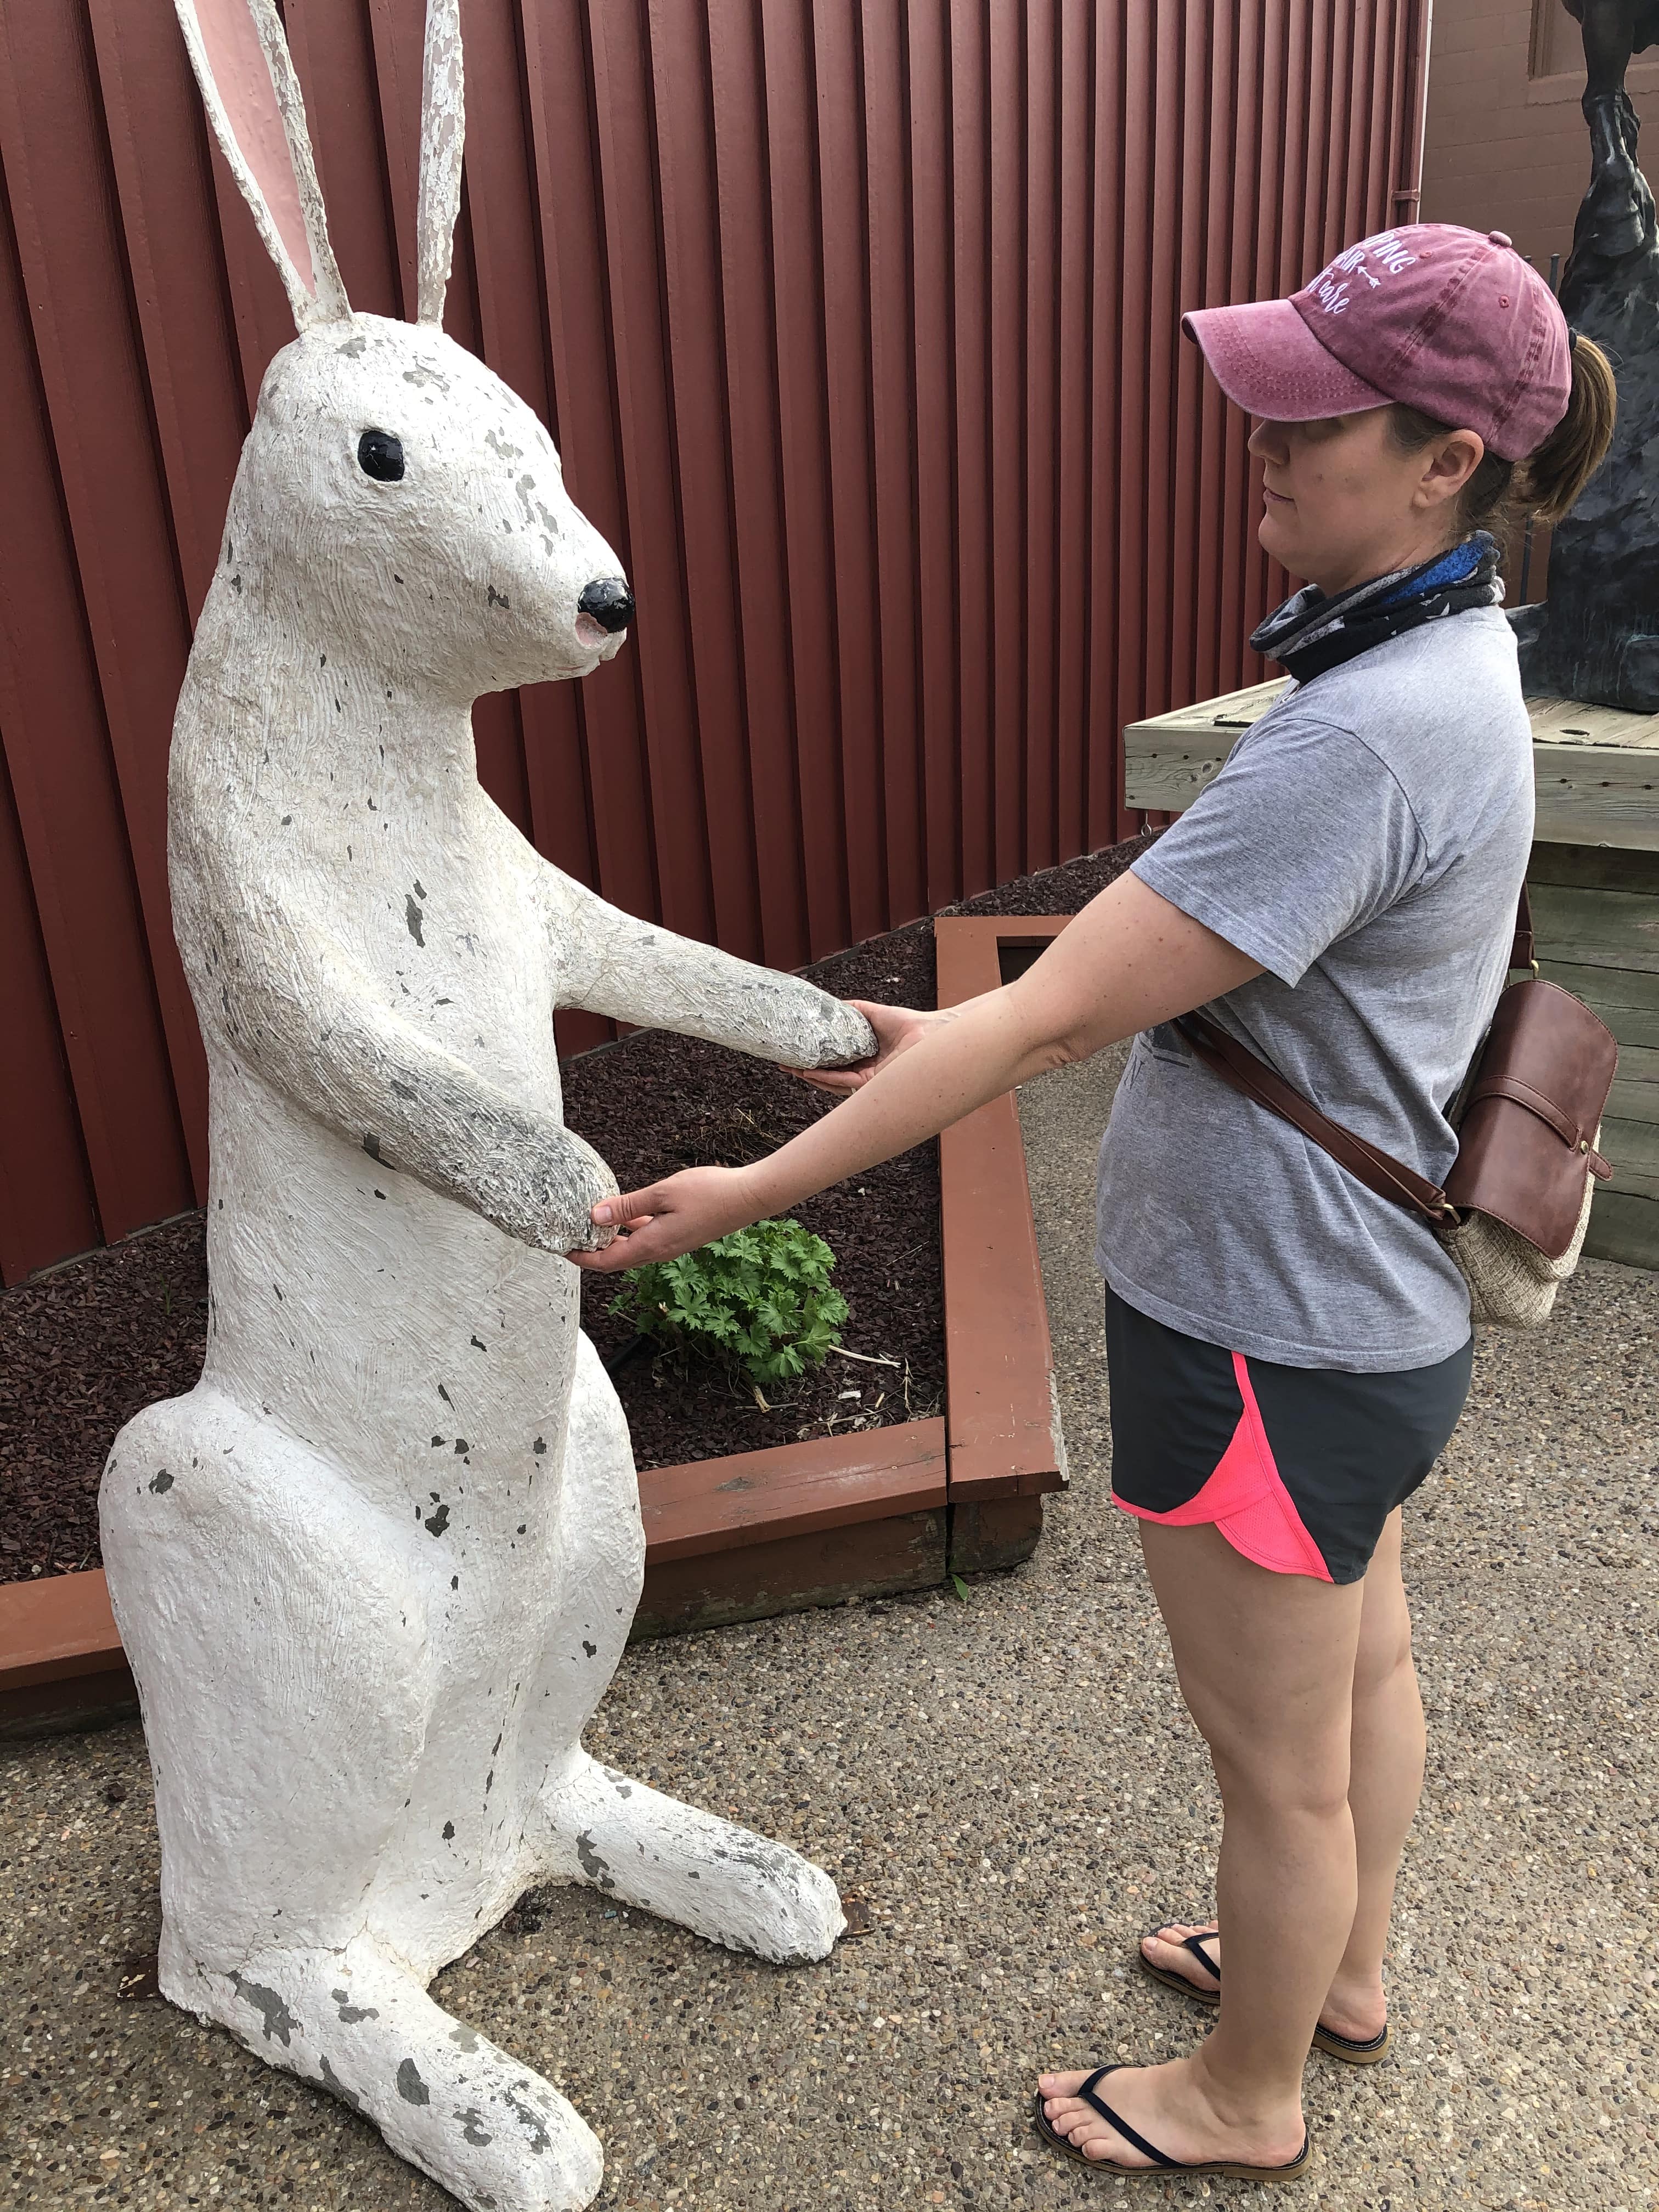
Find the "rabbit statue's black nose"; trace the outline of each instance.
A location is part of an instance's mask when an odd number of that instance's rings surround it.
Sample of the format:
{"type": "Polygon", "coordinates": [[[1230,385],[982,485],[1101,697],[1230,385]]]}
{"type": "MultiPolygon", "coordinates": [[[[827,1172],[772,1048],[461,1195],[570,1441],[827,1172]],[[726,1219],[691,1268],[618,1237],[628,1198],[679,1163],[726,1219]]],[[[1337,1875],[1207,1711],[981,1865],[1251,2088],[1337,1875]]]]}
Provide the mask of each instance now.
{"type": "Polygon", "coordinates": [[[628,629],[635,615],[635,601],[625,579],[618,577],[595,579],[584,588],[578,600],[579,611],[598,623],[604,630],[613,635],[628,629]]]}

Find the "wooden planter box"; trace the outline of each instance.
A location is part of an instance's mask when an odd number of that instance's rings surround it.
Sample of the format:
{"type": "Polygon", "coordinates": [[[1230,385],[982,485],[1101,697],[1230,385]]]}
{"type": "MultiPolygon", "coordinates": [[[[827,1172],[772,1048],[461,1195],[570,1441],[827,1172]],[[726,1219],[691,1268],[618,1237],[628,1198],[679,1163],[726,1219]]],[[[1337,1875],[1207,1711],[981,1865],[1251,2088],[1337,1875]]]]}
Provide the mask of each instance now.
{"type": "MultiPolygon", "coordinates": [[[[979,1109],[939,1139],[948,1411],[939,1418],[645,1472],[639,1478],[647,1551],[645,1585],[633,1632],[637,1638],[944,1583],[947,1576],[1011,1565],[1029,1556],[1041,1534],[1043,1495],[1065,1485],[1047,1318],[1017,1105],[1011,1095],[979,1109]]],[[[100,1571],[0,1585],[0,1735],[85,1725],[133,1710],[135,1694],[100,1571]]],[[[1063,918],[948,918],[935,922],[939,1005],[953,1005],[999,985],[1005,968],[1058,934],[1063,918]]]]}

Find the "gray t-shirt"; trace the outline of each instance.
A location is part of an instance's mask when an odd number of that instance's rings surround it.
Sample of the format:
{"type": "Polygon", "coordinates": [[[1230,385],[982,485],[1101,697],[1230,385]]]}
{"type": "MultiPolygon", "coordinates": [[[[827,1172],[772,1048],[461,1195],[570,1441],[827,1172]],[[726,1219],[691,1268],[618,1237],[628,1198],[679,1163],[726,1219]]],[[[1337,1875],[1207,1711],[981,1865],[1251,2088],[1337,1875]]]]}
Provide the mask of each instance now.
{"type": "MultiPolygon", "coordinates": [[[[1503,988],[1534,818],[1531,739],[1510,626],[1495,606],[1433,620],[1289,691],[1248,732],[1197,802],[1133,866],[1151,888],[1259,962],[1267,972],[1206,1009],[1327,1114],[1438,1183],[1451,1166],[1457,1143],[1446,1115],[1503,988]]],[[[1197,1338],[1281,1364],[1365,1372],[1430,1365],[1462,1348],[1471,1327],[1465,1283],[1426,1224],[1368,1190],[1297,1132],[1211,1074],[1167,1024],[1137,1037],[1101,1149],[1096,1261],[1116,1292],[1139,1311],[1197,1338]]]]}

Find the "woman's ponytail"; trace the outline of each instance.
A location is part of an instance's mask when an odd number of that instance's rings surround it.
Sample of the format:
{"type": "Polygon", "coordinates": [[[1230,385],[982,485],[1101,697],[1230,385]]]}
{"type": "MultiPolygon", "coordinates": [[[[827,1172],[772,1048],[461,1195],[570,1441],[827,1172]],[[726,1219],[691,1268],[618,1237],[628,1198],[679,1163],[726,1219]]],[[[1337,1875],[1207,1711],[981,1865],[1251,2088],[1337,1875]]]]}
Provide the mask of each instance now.
{"type": "MultiPolygon", "coordinates": [[[[1618,397],[1612,368],[1601,348],[1587,337],[1574,336],[1571,352],[1571,386],[1566,413],[1543,445],[1520,462],[1512,462],[1488,451],[1465,484],[1457,501],[1455,527],[1459,537],[1483,529],[1503,539],[1524,520],[1558,523],[1570,510],[1605,458],[1613,438],[1618,397]]],[[[1389,407],[1390,431],[1399,450],[1409,453],[1449,434],[1455,427],[1398,402],[1389,407]]]]}
{"type": "Polygon", "coordinates": [[[1566,415],[1542,446],[1516,465],[1514,491],[1522,513],[1539,521],[1553,525],[1568,513],[1607,455],[1613,437],[1618,399],[1613,370],[1603,351],[1592,341],[1579,335],[1574,338],[1571,357],[1572,384],[1566,415]]]}

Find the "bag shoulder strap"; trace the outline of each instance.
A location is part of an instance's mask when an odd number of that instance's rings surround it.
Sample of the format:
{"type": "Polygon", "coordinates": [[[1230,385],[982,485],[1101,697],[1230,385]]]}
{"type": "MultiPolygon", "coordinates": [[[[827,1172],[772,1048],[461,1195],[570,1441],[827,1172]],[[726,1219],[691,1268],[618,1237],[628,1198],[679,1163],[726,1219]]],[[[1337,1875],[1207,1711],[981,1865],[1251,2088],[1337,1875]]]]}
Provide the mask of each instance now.
{"type": "MultiPolygon", "coordinates": [[[[1200,1060],[1221,1079],[1294,1127],[1375,1194],[1442,1228],[1455,1224],[1458,1217],[1444,1190],[1322,1113],[1254,1052],[1224,1031],[1200,1011],[1194,1010],[1173,1024],[1200,1060]]],[[[1528,889],[1523,879],[1519,896],[1510,969],[1536,968],[1534,939],[1528,889]]]]}
{"type": "Polygon", "coordinates": [[[1255,1054],[1196,1010],[1173,1023],[1198,1057],[1218,1078],[1293,1126],[1373,1193],[1437,1225],[1450,1225],[1457,1218],[1444,1191],[1366,1140],[1323,1115],[1255,1054]]]}
{"type": "Polygon", "coordinates": [[[1511,970],[1527,968],[1536,971],[1535,940],[1528,888],[1523,880],[1518,900],[1515,934],[1510,961],[1511,970]]]}

